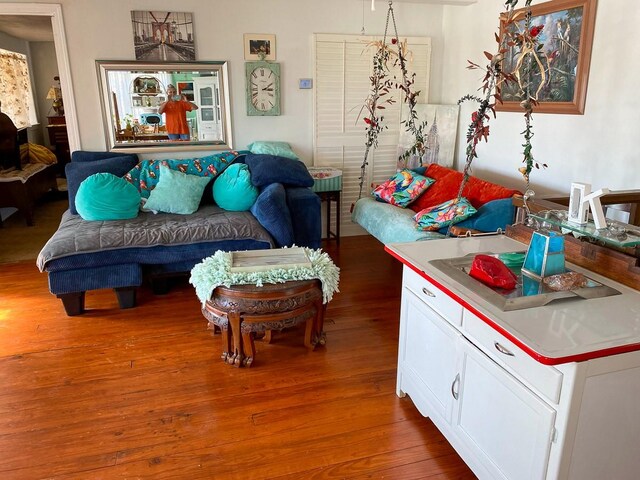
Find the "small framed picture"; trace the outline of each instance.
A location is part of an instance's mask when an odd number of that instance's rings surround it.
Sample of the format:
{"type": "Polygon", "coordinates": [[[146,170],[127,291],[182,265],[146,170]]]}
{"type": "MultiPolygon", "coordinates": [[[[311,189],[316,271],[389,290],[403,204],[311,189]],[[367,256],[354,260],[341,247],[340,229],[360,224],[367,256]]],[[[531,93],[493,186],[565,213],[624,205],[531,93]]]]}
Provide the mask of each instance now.
{"type": "Polygon", "coordinates": [[[588,221],[589,203],[584,198],[591,193],[591,185],[589,184],[575,182],[571,184],[569,207],[568,216],[568,221],[576,224],[585,225],[588,221]]]}
{"type": "Polygon", "coordinates": [[[276,55],[275,34],[244,34],[244,57],[246,61],[266,60],[271,61],[276,61],[276,55]]]}

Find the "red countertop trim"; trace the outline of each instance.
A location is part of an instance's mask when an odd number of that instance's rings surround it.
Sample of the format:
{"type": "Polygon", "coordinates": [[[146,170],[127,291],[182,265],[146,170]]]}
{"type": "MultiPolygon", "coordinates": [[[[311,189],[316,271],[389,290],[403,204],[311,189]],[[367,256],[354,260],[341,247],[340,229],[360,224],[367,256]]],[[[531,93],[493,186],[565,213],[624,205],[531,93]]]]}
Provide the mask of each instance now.
{"type": "Polygon", "coordinates": [[[566,363],[587,361],[593,359],[631,352],[640,350],[640,343],[636,343],[615,347],[608,348],[572,355],[561,357],[547,357],[537,352],[500,326],[450,290],[405,259],[385,246],[385,251],[405,265],[436,286],[443,292],[475,315],[496,331],[512,342],[537,361],[545,365],[557,365],[566,363]]]}

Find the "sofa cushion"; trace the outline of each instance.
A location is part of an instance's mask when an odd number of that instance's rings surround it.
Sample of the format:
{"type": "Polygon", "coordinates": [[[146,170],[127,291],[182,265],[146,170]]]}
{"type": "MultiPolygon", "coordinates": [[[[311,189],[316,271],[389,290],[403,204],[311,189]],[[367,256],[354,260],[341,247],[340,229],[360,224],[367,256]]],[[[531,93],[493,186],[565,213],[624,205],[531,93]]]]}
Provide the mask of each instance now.
{"type": "Polygon", "coordinates": [[[98,173],[110,173],[117,176],[123,176],[136,165],[138,159],[131,156],[120,156],[87,162],[69,162],[65,167],[65,173],[67,180],[67,185],[69,200],[69,210],[74,214],[78,214],[75,204],[75,197],[78,189],[83,180],[92,175],[98,173]]]}
{"type": "Polygon", "coordinates": [[[511,198],[505,198],[490,201],[480,207],[475,215],[467,219],[456,224],[457,226],[476,230],[484,232],[496,232],[499,228],[503,230],[514,221],[515,209],[511,198]]]}
{"type": "Polygon", "coordinates": [[[289,143],[276,141],[255,141],[246,147],[254,154],[265,154],[283,157],[295,160],[300,159],[291,148],[289,143]]]}
{"type": "Polygon", "coordinates": [[[150,193],[155,187],[159,181],[160,177],[160,166],[163,165],[177,171],[191,175],[206,177],[210,180],[214,179],[226,169],[234,160],[237,156],[239,152],[231,151],[227,151],[199,158],[183,159],[149,160],[145,160],[136,165],[124,177],[137,188],[143,198],[148,198],[150,193]]]}
{"type": "Polygon", "coordinates": [[[417,213],[413,218],[417,223],[416,228],[421,230],[434,231],[462,221],[476,213],[476,210],[467,199],[463,197],[459,201],[453,199],[432,207],[429,207],[417,213]]]}
{"type": "Polygon", "coordinates": [[[246,156],[245,161],[250,170],[252,183],[258,187],[263,187],[275,183],[280,183],[286,186],[303,187],[313,187],[314,181],[304,163],[298,160],[293,160],[288,158],[271,155],[250,154],[246,156]]]}
{"type": "Polygon", "coordinates": [[[399,207],[404,208],[414,201],[426,190],[433,184],[434,180],[430,178],[420,175],[408,169],[404,169],[393,176],[385,182],[379,185],[373,190],[372,194],[376,199],[399,207]]]}
{"type": "Polygon", "coordinates": [[[274,239],[277,247],[290,246],[294,244],[294,231],[292,223],[291,216],[288,206],[284,186],[279,183],[272,183],[262,189],[256,201],[251,208],[251,212],[259,222],[271,235],[274,239]]]}
{"type": "Polygon", "coordinates": [[[170,169],[168,166],[160,165],[159,174],[160,179],[155,187],[151,192],[144,206],[145,210],[157,211],[166,213],[187,214],[194,213],[199,207],[203,192],[211,178],[187,174],[179,171],[170,169]]]}
{"type": "MultiPolygon", "coordinates": [[[[434,184],[409,207],[417,212],[431,206],[438,205],[457,196],[463,177],[462,173],[436,164],[432,164],[427,167],[426,176],[436,180],[434,184]]],[[[476,209],[488,202],[492,200],[511,197],[515,194],[520,193],[519,191],[505,187],[474,177],[470,177],[464,189],[463,194],[476,209]]]]}
{"type": "Polygon", "coordinates": [[[139,160],[137,154],[131,154],[112,152],[100,152],[88,151],[76,150],[71,155],[71,162],[92,162],[94,161],[117,157],[128,157],[135,161],[137,164],[139,160]]]}
{"type": "Polygon", "coordinates": [[[258,189],[252,185],[248,167],[244,164],[235,164],[228,167],[215,181],[213,185],[213,197],[217,205],[226,210],[231,211],[245,211],[250,209],[258,196],[258,189]]]}
{"type": "Polygon", "coordinates": [[[77,192],[75,202],[78,213],[84,220],[93,221],[120,220],[134,218],[138,215],[140,200],[140,195],[136,188],[124,179],[109,173],[97,173],[86,178],[80,185],[77,192]]]}

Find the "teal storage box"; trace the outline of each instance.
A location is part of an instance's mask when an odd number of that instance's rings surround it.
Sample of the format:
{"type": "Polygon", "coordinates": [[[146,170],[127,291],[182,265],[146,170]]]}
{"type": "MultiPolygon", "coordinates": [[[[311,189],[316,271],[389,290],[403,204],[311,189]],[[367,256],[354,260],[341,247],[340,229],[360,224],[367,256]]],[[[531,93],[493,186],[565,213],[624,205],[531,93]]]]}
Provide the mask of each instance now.
{"type": "Polygon", "coordinates": [[[342,191],[342,171],[331,167],[308,167],[308,170],[314,180],[314,185],[311,187],[314,192],[342,191]]]}

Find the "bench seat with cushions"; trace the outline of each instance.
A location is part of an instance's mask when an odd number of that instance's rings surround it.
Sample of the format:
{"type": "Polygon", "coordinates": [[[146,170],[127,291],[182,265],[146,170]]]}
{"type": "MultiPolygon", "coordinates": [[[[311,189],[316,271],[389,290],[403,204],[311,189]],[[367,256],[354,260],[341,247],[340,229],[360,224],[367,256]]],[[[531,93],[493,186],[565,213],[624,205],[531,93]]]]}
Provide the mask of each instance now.
{"type": "Polygon", "coordinates": [[[320,199],[310,190],[313,180],[300,161],[264,155],[253,155],[248,152],[226,152],[201,159],[157,161],[182,170],[196,166],[202,171],[201,161],[213,158],[215,167],[209,167],[210,182],[205,188],[199,208],[191,214],[159,213],[141,210],[134,218],[90,221],[76,213],[83,200],[79,187],[85,179],[97,173],[110,173],[127,179],[152,191],[151,178],[140,173],[140,165],[149,167],[149,160],[138,163],[137,155],[114,157],[114,153],[74,152],[66,170],[69,187],[70,207],[63,215],[59,228],[43,248],[37,260],[39,269],[48,273],[50,291],[61,299],[68,315],[77,315],[85,310],[85,291],[106,288],[115,289],[121,309],[135,306],[136,289],[148,278],[162,279],[169,275],[189,272],[193,266],[219,250],[227,251],[275,248],[294,245],[319,248],[321,232],[320,199]],[[225,177],[223,172],[230,164],[245,163],[251,171],[251,182],[255,184],[257,198],[249,210],[235,211],[222,208],[213,202],[212,185],[225,177]]]}
{"type": "MultiPolygon", "coordinates": [[[[418,230],[414,216],[419,212],[457,197],[463,173],[431,163],[424,172],[424,176],[435,181],[414,201],[404,208],[377,200],[373,196],[363,197],[356,202],[352,216],[353,221],[362,227],[384,244],[431,240],[445,237],[448,226],[435,230],[418,230]]],[[[478,212],[454,226],[484,232],[490,232],[505,228],[514,221],[515,210],[512,203],[512,197],[520,192],[471,176],[462,194],[478,212]]]]}

